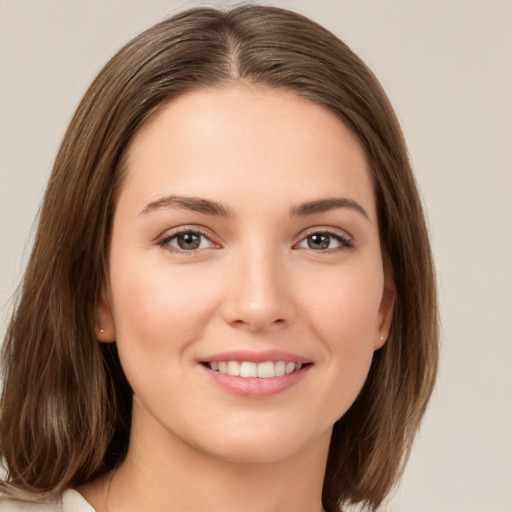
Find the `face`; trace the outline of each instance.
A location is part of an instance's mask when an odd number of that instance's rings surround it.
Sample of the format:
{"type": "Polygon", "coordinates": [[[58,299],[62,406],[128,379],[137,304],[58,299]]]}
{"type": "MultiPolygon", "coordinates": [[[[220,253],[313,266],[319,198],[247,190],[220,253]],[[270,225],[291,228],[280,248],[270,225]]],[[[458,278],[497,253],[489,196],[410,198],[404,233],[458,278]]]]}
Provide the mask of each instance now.
{"type": "Polygon", "coordinates": [[[110,252],[110,276],[98,313],[102,341],[117,341],[122,365],[134,392],[134,423],[152,428],[161,439],[178,440],[199,451],[224,459],[255,461],[284,459],[300,452],[306,446],[327,445],[333,424],[352,405],[366,378],[374,351],[382,345],[390,319],[394,295],[384,276],[373,189],[366,157],[359,143],[341,121],[324,108],[290,92],[239,85],[232,88],[192,91],[171,102],[144,125],[129,146],[126,175],[116,204],[110,252]]]}

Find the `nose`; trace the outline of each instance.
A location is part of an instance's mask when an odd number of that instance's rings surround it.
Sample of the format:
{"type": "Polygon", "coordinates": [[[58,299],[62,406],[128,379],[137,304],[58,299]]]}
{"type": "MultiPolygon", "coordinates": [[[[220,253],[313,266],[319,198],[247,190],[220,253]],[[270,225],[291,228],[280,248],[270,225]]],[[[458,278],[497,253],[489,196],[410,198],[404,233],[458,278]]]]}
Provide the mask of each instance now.
{"type": "Polygon", "coordinates": [[[253,331],[266,331],[284,327],[293,321],[296,309],[293,296],[293,281],[282,260],[277,254],[273,254],[269,251],[256,251],[253,246],[244,253],[238,254],[231,263],[230,276],[226,284],[228,289],[223,302],[222,313],[225,321],[233,326],[253,331]]]}

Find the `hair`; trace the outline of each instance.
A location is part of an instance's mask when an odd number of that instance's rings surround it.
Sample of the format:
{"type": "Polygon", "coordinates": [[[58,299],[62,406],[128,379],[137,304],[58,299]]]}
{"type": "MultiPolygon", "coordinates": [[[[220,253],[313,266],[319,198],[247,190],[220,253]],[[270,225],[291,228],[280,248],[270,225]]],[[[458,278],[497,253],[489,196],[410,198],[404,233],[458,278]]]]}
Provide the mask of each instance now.
{"type": "Polygon", "coordinates": [[[366,153],[370,165],[377,206],[381,246],[386,273],[396,288],[396,301],[388,341],[374,356],[367,381],[352,407],[334,425],[322,496],[326,511],[344,510],[349,504],[376,511],[398,481],[434,385],[438,355],[438,323],[434,269],[422,207],[399,124],[386,95],[374,75],[345,44],[321,26],[296,13],[273,7],[242,5],[227,11],[205,8],[190,9],[149,28],[126,45],[106,64],[83,97],[63,138],[45,194],[31,257],[21,284],[3,347],[3,388],[0,425],[0,451],[8,471],[0,487],[5,492],[47,497],[101,476],[121,461],[126,453],[130,430],[132,392],[122,371],[114,344],[103,344],[96,341],[96,307],[107,276],[109,241],[116,196],[124,174],[123,156],[135,133],[153,114],[182,93],[199,88],[228,86],[239,82],[289,90],[332,111],[355,134],[366,153]]]}

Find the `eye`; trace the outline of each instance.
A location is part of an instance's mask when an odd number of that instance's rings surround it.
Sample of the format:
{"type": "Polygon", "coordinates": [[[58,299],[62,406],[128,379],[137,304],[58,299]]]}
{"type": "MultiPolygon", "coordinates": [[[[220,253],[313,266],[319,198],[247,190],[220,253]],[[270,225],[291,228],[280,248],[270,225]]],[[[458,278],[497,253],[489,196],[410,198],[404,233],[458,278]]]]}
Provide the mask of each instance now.
{"type": "Polygon", "coordinates": [[[164,238],[159,244],[163,247],[175,252],[191,252],[217,246],[210,238],[200,231],[187,229],[175,233],[164,238]]]}
{"type": "Polygon", "coordinates": [[[336,251],[352,247],[352,241],[350,236],[345,233],[335,233],[327,231],[314,231],[316,232],[311,232],[295,246],[299,248],[309,249],[320,252],[338,252],[336,251]]]}

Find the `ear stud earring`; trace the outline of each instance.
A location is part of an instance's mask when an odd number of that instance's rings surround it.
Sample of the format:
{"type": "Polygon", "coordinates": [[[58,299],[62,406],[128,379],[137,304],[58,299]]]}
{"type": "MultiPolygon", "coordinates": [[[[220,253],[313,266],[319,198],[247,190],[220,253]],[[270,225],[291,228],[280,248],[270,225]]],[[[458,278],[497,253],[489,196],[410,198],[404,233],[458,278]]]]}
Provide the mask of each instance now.
{"type": "Polygon", "coordinates": [[[104,334],[104,329],[100,329],[100,334],[104,334]]]}

